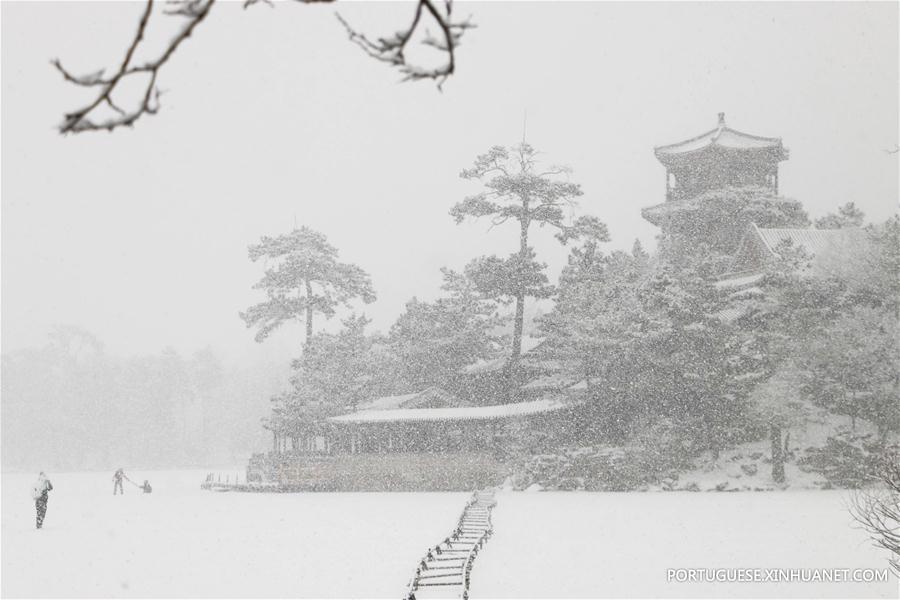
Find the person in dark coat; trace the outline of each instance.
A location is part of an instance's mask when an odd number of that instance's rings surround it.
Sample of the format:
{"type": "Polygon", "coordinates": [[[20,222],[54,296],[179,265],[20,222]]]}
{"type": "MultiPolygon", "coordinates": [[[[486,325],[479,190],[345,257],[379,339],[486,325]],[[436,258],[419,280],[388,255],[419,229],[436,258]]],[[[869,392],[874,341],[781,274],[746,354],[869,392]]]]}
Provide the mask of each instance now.
{"type": "Polygon", "coordinates": [[[36,528],[41,529],[46,515],[48,502],[48,492],[53,489],[51,482],[47,479],[44,472],[40,472],[38,478],[33,487],[32,492],[33,499],[35,500],[36,514],[36,528]]]}
{"type": "Polygon", "coordinates": [[[113,477],[114,485],[114,496],[117,492],[124,495],[123,484],[123,480],[125,477],[124,470],[120,467],[115,473],[113,477]]]}
{"type": "Polygon", "coordinates": [[[143,484],[141,487],[144,493],[152,493],[152,488],[148,480],[144,480],[143,484]]]}

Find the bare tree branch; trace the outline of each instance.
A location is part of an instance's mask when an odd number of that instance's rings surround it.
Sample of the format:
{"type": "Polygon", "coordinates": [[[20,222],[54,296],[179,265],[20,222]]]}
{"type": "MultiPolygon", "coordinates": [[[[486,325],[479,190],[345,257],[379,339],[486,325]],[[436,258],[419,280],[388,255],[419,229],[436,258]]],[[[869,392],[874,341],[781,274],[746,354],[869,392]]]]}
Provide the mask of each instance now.
{"type": "MultiPolygon", "coordinates": [[[[155,114],[159,108],[160,91],[157,86],[160,71],[183,42],[207,16],[216,0],[167,0],[163,14],[184,19],[184,23],[156,58],[141,64],[134,64],[134,57],[142,45],[154,7],[154,0],[145,0],[145,5],[135,33],[119,66],[113,74],[107,76],[105,68],[79,77],[64,67],[58,58],[51,62],[66,81],[81,87],[95,88],[99,91],[93,101],[78,110],[65,114],[59,129],[62,134],[104,130],[111,131],[122,126],[131,126],[143,116],[155,114]],[[114,95],[121,92],[123,83],[141,77],[146,79],[136,108],[122,108],[128,104],[114,100],[114,95]]],[[[373,41],[352,28],[341,16],[337,15],[353,42],[362,48],[369,56],[398,68],[404,75],[404,80],[434,79],[440,89],[443,83],[455,70],[455,51],[464,32],[475,26],[467,20],[458,22],[452,21],[452,0],[445,0],[441,9],[431,0],[417,0],[412,21],[408,27],[396,32],[391,36],[373,41]],[[440,33],[436,38],[425,28],[422,43],[446,54],[446,62],[433,68],[416,65],[408,61],[405,54],[407,46],[429,17],[439,26],[440,33]]],[[[243,0],[244,9],[261,3],[273,6],[272,0],[243,0]]],[[[302,3],[331,2],[335,0],[297,0],[302,3]]]]}
{"type": "Polygon", "coordinates": [[[418,0],[411,23],[407,28],[399,30],[389,37],[381,37],[374,41],[356,30],[339,14],[335,15],[345,28],[351,41],[360,47],[367,55],[397,68],[404,76],[403,81],[429,79],[436,80],[439,90],[450,75],[455,72],[455,52],[465,31],[475,26],[468,19],[456,22],[452,21],[452,0],[445,0],[443,11],[439,10],[431,0],[418,0]],[[440,37],[435,37],[426,29],[422,43],[446,54],[446,62],[436,67],[425,67],[411,63],[407,59],[406,54],[407,46],[422,23],[423,9],[431,16],[440,28],[440,37]]]}
{"type": "Polygon", "coordinates": [[[58,59],[51,62],[62,74],[65,80],[80,86],[101,88],[98,95],[91,103],[80,109],[67,114],[59,128],[62,134],[96,130],[113,130],[118,127],[130,126],[145,114],[154,114],[158,111],[160,91],[156,86],[159,71],[177,49],[181,43],[191,35],[195,27],[206,18],[215,0],[169,0],[165,14],[188,19],[157,58],[137,66],[132,65],[134,54],[142,42],[153,8],[154,0],[147,0],[135,34],[117,71],[110,78],[104,78],[104,69],[84,76],[76,76],[64,68],[58,59]],[[124,110],[113,101],[113,94],[121,83],[133,75],[147,75],[147,81],[139,106],[129,111],[124,110]],[[102,105],[110,107],[117,114],[98,121],[90,119],[92,113],[102,105]]]}
{"type": "Polygon", "coordinates": [[[887,550],[890,554],[888,561],[895,574],[900,575],[900,452],[896,447],[885,451],[876,474],[880,487],[861,490],[852,498],[850,510],[853,517],[871,536],[876,545],[887,550]]]}

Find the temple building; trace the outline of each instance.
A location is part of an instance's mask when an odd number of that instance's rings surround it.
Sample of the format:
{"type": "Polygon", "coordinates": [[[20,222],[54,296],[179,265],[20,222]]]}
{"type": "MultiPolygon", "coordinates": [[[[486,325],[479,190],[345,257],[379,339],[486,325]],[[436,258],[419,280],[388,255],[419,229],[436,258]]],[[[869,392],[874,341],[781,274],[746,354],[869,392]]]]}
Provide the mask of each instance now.
{"type": "Polygon", "coordinates": [[[274,448],[271,453],[254,455],[248,468],[248,481],[277,483],[283,490],[425,491],[473,489],[495,484],[508,474],[506,443],[525,428],[547,432],[560,419],[569,420],[585,391],[585,386],[560,372],[560,366],[549,356],[543,340],[526,337],[520,360],[511,363],[506,353],[489,360],[480,360],[462,369],[446,389],[435,387],[412,393],[375,398],[337,415],[323,416],[312,423],[306,418],[284,423],[281,430],[273,431],[274,448]],[[504,391],[510,381],[520,382],[513,394],[504,391]]]}
{"type": "Polygon", "coordinates": [[[788,158],[788,150],[783,147],[781,138],[763,137],[740,132],[727,126],[724,113],[719,113],[717,127],[688,140],[655,148],[655,156],[666,169],[666,202],[689,199],[709,190],[731,186],[738,187],[751,185],[770,188],[774,193],[778,194],[778,164],[788,158]]]}
{"type": "Polygon", "coordinates": [[[779,250],[786,245],[793,248],[800,248],[812,257],[821,256],[827,252],[836,253],[848,245],[861,242],[862,232],[859,228],[833,229],[821,229],[761,228],[752,223],[742,240],[732,260],[729,271],[720,283],[743,277],[747,277],[762,273],[766,266],[779,258],[779,250]]]}
{"type": "MultiPolygon", "coordinates": [[[[841,256],[853,246],[864,242],[864,232],[858,228],[833,229],[761,228],[751,223],[731,261],[730,270],[715,283],[716,288],[729,292],[732,301],[731,306],[715,315],[721,320],[731,322],[746,315],[754,297],[762,293],[757,285],[763,277],[768,266],[779,259],[785,247],[802,250],[812,260],[811,265],[823,259],[841,260],[841,256]]],[[[801,275],[808,275],[814,270],[811,266],[801,275]]]]}
{"type": "MultiPolygon", "coordinates": [[[[765,197],[771,202],[793,203],[776,198],[779,191],[779,163],[788,158],[788,150],[783,146],[781,138],[756,136],[738,131],[727,126],[724,113],[719,113],[717,127],[700,135],[684,141],[655,148],[655,156],[665,170],[665,202],[642,209],[642,217],[662,229],[663,236],[681,239],[691,246],[697,241],[703,241],[727,253],[731,253],[749,222],[743,222],[738,218],[723,223],[720,217],[736,210],[736,205],[709,212],[709,192],[730,189],[737,205],[745,205],[753,198],[765,197]]],[[[762,223],[768,226],[777,223],[762,223]]]]}
{"type": "Polygon", "coordinates": [[[694,253],[704,246],[722,253],[729,264],[724,267],[716,286],[733,294],[737,302],[718,316],[731,321],[745,313],[741,300],[757,294],[756,284],[763,276],[769,264],[777,259],[784,246],[802,249],[812,257],[838,253],[849,244],[858,243],[859,229],[823,230],[810,228],[802,204],[779,197],[779,165],[789,155],[780,138],[756,136],[735,130],[726,125],[724,113],[719,113],[717,127],[691,139],[654,148],[655,156],[666,170],[665,202],[641,210],[644,218],[661,228],[664,243],[675,243],[683,251],[694,253]]]}

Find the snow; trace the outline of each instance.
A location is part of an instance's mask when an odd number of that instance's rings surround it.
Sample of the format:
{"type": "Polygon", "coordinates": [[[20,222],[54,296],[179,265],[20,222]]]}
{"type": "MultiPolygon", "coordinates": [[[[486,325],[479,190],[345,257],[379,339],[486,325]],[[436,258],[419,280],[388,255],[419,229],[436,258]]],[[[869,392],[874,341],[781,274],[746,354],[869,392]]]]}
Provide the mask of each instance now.
{"type": "Polygon", "coordinates": [[[484,406],[440,408],[419,408],[363,411],[328,418],[330,421],[342,423],[420,421],[467,420],[480,420],[524,416],[548,412],[570,407],[573,405],[563,401],[552,399],[542,399],[532,401],[507,404],[484,406]]]}
{"type": "Polygon", "coordinates": [[[358,410],[362,411],[367,410],[380,410],[397,409],[404,403],[415,398],[423,392],[416,392],[414,393],[381,397],[359,406],[358,410]]]}
{"type": "MultiPolygon", "coordinates": [[[[286,494],[205,492],[199,489],[205,471],[129,472],[135,481],[150,480],[155,492],[147,496],[126,485],[126,496],[112,497],[111,473],[48,474],[54,486],[44,531],[34,530],[34,506],[29,493],[34,474],[2,474],[2,597],[339,597],[400,598],[422,553],[449,534],[470,494],[459,493],[328,493],[286,494]]],[[[743,568],[886,568],[886,559],[861,530],[854,529],[846,508],[847,491],[789,491],[745,493],[499,493],[492,517],[495,534],[476,560],[472,576],[471,598],[698,597],[897,597],[897,579],[884,583],[678,584],[665,581],[668,568],[738,567],[743,568]]]]}
{"type": "Polygon", "coordinates": [[[832,491],[795,492],[696,493],[682,492],[658,493],[500,492],[492,518],[495,534],[479,557],[472,574],[470,598],[640,598],[655,597],[898,598],[898,581],[892,576],[884,583],[667,583],[667,568],[887,568],[886,554],[873,547],[865,533],[854,528],[845,507],[848,492],[832,491]]]}
{"type": "Polygon", "coordinates": [[[132,480],[150,479],[154,493],[145,495],[126,483],[126,496],[112,497],[111,473],[48,474],[53,484],[44,530],[36,531],[30,490],[35,474],[2,474],[2,597],[400,597],[425,549],[447,536],[470,494],[458,493],[335,493],[303,494],[219,493],[199,490],[204,471],[128,473],[132,480]]]}
{"type": "MultiPolygon", "coordinates": [[[[766,439],[743,443],[721,451],[719,458],[715,460],[708,454],[700,459],[696,468],[679,474],[676,480],[649,487],[651,491],[666,489],[708,491],[762,491],[778,489],[797,490],[821,489],[831,487],[824,475],[817,472],[803,469],[800,464],[801,459],[807,457],[810,449],[819,449],[825,446],[829,437],[852,436],[867,436],[872,440],[877,439],[877,428],[873,423],[861,418],[857,419],[855,429],[851,425],[850,417],[831,413],[826,410],[806,403],[804,422],[784,428],[784,433],[789,435],[791,455],[785,464],[786,481],[782,484],[774,483],[771,476],[772,466],[768,458],[771,454],[771,441],[766,439]]],[[[897,437],[893,435],[888,438],[889,442],[897,442],[897,437]]]]}
{"type": "Polygon", "coordinates": [[[737,276],[730,276],[714,283],[714,286],[719,289],[727,288],[742,287],[755,283],[762,279],[765,273],[753,273],[737,276]]]}

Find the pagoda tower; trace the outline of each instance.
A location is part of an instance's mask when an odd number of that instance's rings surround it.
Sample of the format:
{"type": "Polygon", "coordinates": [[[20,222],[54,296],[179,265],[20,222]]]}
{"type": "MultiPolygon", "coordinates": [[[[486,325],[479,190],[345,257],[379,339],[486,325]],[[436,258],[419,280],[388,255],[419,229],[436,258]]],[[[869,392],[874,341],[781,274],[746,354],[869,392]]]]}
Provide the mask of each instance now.
{"type": "Polygon", "coordinates": [[[799,203],[778,197],[778,164],[789,157],[781,139],[747,134],[730,128],[726,125],[724,113],[719,113],[717,127],[700,135],[684,141],[655,148],[655,156],[665,168],[666,194],[664,203],[642,209],[642,216],[651,223],[661,228],[661,240],[670,248],[688,252],[702,244],[720,253],[732,254],[750,223],[765,227],[801,226],[806,223],[806,215],[799,203]]]}
{"type": "Polygon", "coordinates": [[[774,196],[778,194],[778,164],[788,158],[788,150],[783,146],[781,138],[773,138],[751,135],[730,128],[726,125],[724,113],[719,113],[717,127],[700,135],[684,141],[654,148],[655,156],[666,169],[666,203],[642,209],[642,216],[655,225],[665,228],[668,218],[679,211],[679,206],[701,194],[712,190],[730,187],[756,186],[770,189],[774,196]]]}

